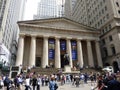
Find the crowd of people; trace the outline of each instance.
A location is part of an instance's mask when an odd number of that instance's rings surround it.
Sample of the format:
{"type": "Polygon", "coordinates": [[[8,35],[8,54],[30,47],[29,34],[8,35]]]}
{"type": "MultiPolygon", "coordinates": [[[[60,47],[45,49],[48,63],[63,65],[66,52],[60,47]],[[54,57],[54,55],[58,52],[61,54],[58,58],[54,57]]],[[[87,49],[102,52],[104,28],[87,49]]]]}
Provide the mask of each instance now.
{"type": "Polygon", "coordinates": [[[119,71],[116,73],[105,72],[103,73],[92,73],[94,72],[89,73],[85,73],[71,74],[64,74],[62,73],[58,74],[44,75],[40,75],[35,72],[30,72],[26,74],[22,73],[18,75],[12,79],[9,78],[8,75],[1,75],[0,78],[0,88],[4,90],[23,90],[23,88],[25,88],[24,90],[40,90],[40,87],[48,86],[49,90],[55,90],[60,86],[59,85],[63,85],[67,84],[65,83],[69,83],[74,86],[79,87],[79,85],[89,84],[87,83],[89,82],[92,88],[90,89],[95,90],[95,89],[100,90],[120,90],[120,73],[119,71]],[[58,82],[59,82],[59,84],[58,86],[58,82]]]}

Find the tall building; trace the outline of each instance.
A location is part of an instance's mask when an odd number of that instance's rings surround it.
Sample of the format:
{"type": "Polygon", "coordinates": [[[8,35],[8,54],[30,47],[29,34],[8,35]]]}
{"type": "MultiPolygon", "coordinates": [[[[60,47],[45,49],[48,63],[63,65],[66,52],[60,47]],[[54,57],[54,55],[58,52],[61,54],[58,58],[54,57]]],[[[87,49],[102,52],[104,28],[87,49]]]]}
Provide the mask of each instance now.
{"type": "Polygon", "coordinates": [[[119,32],[120,26],[120,0],[77,0],[72,12],[72,19],[80,23],[82,23],[89,26],[96,28],[101,31],[101,35],[100,36],[101,40],[101,44],[102,58],[105,66],[106,65],[113,65],[115,69],[120,68],[120,47],[119,49],[120,43],[120,30],[119,32]]]}
{"type": "Polygon", "coordinates": [[[33,18],[36,19],[51,18],[59,17],[63,17],[72,18],[70,17],[72,14],[72,10],[75,4],[76,0],[58,0],[60,1],[56,0],[42,0],[44,1],[41,0],[38,5],[37,14],[36,16],[35,14],[33,18]]]}
{"type": "Polygon", "coordinates": [[[4,30],[7,16],[8,12],[8,11],[10,0],[1,0],[0,3],[0,38],[1,36],[0,40],[0,44],[2,41],[2,37],[4,30]]]}
{"type": "MultiPolygon", "coordinates": [[[[16,57],[15,53],[17,52],[15,51],[14,50],[16,50],[15,48],[17,48],[17,41],[19,30],[17,25],[17,21],[20,20],[22,20],[23,11],[22,11],[24,7],[26,0],[3,0],[0,2],[1,4],[0,3],[1,12],[2,12],[0,17],[1,19],[0,18],[1,22],[0,20],[1,25],[0,32],[0,43],[6,47],[10,54],[10,56],[9,60],[13,59],[11,58],[13,57],[15,58],[16,57]],[[13,51],[13,47],[14,49],[13,51]]],[[[10,64],[11,61],[6,61],[10,64]]]]}
{"type": "Polygon", "coordinates": [[[49,18],[57,17],[58,15],[58,11],[57,13],[58,9],[57,5],[56,0],[41,0],[38,4],[37,15],[34,15],[34,19],[38,19],[49,18]]]}

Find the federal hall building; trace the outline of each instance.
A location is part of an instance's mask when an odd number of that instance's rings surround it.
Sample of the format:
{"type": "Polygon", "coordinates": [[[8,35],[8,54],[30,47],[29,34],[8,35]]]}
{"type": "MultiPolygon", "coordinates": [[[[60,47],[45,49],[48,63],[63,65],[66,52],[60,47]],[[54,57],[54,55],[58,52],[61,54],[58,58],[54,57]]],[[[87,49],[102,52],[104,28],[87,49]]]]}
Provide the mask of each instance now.
{"type": "Polygon", "coordinates": [[[25,66],[33,66],[45,68],[48,65],[53,65],[55,69],[56,68],[62,68],[65,66],[64,55],[67,53],[69,57],[69,64],[71,68],[74,66],[78,65],[81,67],[94,67],[98,66],[101,67],[103,66],[101,56],[99,44],[99,37],[100,33],[99,31],[95,29],[81,24],[73,21],[69,19],[62,17],[60,18],[53,18],[47,19],[33,20],[23,21],[19,21],[18,24],[20,31],[19,36],[18,47],[16,63],[16,66],[22,65],[25,66]]]}

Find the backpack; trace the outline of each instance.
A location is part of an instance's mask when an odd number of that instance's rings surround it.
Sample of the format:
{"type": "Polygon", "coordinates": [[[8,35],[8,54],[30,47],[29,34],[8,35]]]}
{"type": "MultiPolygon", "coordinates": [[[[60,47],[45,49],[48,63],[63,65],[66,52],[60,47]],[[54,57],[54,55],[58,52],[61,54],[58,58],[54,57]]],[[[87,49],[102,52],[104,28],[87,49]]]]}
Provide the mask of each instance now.
{"type": "Polygon", "coordinates": [[[7,77],[4,81],[4,85],[6,86],[9,85],[10,81],[7,77]]]}
{"type": "Polygon", "coordinates": [[[58,89],[58,85],[55,83],[54,87],[55,89],[56,90],[58,89]]]}
{"type": "Polygon", "coordinates": [[[14,79],[15,86],[16,84],[17,86],[18,88],[19,86],[19,81],[17,77],[14,79]]]}

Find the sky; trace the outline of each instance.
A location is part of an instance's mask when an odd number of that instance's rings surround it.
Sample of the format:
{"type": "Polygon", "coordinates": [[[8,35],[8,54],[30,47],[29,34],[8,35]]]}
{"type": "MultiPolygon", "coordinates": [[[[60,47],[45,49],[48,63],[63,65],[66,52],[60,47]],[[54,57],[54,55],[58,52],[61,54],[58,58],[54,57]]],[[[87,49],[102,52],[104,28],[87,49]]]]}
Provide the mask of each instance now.
{"type": "Polygon", "coordinates": [[[25,7],[25,11],[24,20],[29,20],[33,19],[33,15],[37,13],[37,8],[38,4],[37,3],[41,0],[27,0],[26,6],[25,7]]]}
{"type": "MultiPolygon", "coordinates": [[[[34,16],[37,12],[38,1],[39,2],[42,0],[27,0],[27,2],[25,8],[24,20],[32,20],[33,18],[33,14],[34,16]]],[[[57,4],[61,4],[62,0],[57,0],[57,4]]]]}

